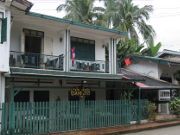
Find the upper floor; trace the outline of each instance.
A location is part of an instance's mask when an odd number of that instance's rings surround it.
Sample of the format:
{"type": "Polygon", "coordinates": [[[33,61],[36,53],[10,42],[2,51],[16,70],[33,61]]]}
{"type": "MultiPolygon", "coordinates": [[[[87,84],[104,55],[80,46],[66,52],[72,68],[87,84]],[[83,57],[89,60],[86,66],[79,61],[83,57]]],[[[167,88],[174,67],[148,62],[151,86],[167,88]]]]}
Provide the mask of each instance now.
{"type": "MultiPolygon", "coordinates": [[[[116,68],[117,64],[116,59],[116,43],[127,34],[116,30],[109,29],[98,26],[91,25],[74,22],[50,16],[40,14],[36,13],[26,12],[13,7],[9,7],[10,16],[9,17],[9,31],[7,31],[8,38],[7,39],[9,46],[8,50],[5,51],[8,56],[8,61],[6,58],[7,71],[8,67],[23,68],[33,69],[52,70],[68,72],[90,72],[101,73],[116,74],[116,68]]],[[[6,60],[3,60],[0,64],[1,64],[6,60]]],[[[2,52],[4,50],[0,50],[2,52]]]]}

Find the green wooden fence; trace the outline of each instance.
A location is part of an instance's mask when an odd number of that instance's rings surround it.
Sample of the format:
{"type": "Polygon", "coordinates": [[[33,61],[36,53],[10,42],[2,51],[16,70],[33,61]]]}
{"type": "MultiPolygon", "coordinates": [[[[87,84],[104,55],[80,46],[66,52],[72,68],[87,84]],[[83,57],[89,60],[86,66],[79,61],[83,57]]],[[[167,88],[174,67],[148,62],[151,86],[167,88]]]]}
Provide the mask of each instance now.
{"type": "MultiPolygon", "coordinates": [[[[2,123],[1,134],[4,135],[18,134],[21,135],[30,135],[47,133],[51,132],[66,131],[72,130],[87,129],[104,127],[120,125],[129,124],[133,120],[137,120],[138,114],[138,101],[117,100],[109,101],[103,100],[105,101],[71,101],[49,102],[40,102],[32,103],[28,102],[20,103],[2,103],[2,123]]],[[[141,106],[140,111],[141,120],[146,118],[146,111],[145,107],[147,102],[141,99],[140,104],[141,106]]]]}

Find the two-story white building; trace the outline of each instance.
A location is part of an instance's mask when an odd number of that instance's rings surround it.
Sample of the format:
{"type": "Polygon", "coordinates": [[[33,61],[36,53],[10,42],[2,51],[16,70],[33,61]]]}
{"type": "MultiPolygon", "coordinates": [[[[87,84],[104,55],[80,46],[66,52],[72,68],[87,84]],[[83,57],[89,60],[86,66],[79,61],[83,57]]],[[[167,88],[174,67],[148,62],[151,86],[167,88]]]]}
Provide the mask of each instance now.
{"type": "Polygon", "coordinates": [[[81,23],[36,13],[29,12],[33,4],[25,0],[0,0],[0,20],[2,32],[1,31],[0,58],[0,103],[2,103],[2,114],[1,124],[2,134],[12,133],[27,134],[47,133],[57,131],[75,130],[79,129],[104,127],[130,123],[130,121],[143,119],[144,116],[138,106],[140,102],[133,104],[129,101],[120,101],[126,96],[122,95],[121,90],[124,92],[123,85],[127,80],[122,80],[122,75],[116,72],[117,70],[116,44],[120,39],[126,37],[127,33],[112,29],[108,29],[100,26],[85,24],[81,23]]]}
{"type": "Polygon", "coordinates": [[[1,102],[8,102],[12,100],[19,101],[55,101],[59,99],[65,100],[74,99],[70,94],[73,89],[77,87],[88,87],[91,92],[90,93],[89,98],[96,99],[106,99],[106,83],[112,80],[117,80],[121,79],[121,75],[116,75],[116,41],[127,35],[125,33],[114,30],[92,25],[84,24],[50,16],[29,12],[30,8],[32,7],[32,3],[24,0],[16,0],[12,1],[8,0],[0,3],[3,5],[1,16],[2,20],[6,20],[7,24],[6,28],[6,39],[0,47],[1,55],[0,63],[1,79],[1,102]],[[15,97],[11,97],[10,93],[18,89],[21,89],[15,97]],[[106,58],[105,49],[107,47],[109,51],[109,58],[106,58]],[[44,95],[41,99],[39,95],[44,95]]]}

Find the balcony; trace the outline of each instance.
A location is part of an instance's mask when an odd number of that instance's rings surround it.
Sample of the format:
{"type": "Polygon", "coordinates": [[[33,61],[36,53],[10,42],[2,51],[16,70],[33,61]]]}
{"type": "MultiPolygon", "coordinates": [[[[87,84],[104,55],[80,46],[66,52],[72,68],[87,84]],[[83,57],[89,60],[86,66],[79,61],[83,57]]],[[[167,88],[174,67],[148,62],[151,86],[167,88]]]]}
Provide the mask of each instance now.
{"type": "Polygon", "coordinates": [[[108,69],[108,63],[104,61],[99,60],[93,61],[80,60],[76,59],[73,61],[71,58],[70,65],[70,70],[72,71],[76,71],[91,72],[99,72],[106,73],[104,72],[108,73],[109,72],[108,69]]]}
{"type": "Polygon", "coordinates": [[[19,52],[11,51],[10,54],[10,66],[13,67],[30,68],[41,69],[58,70],[63,70],[63,62],[64,56],[62,55],[57,56],[41,54],[37,53],[29,53],[19,52]]]}

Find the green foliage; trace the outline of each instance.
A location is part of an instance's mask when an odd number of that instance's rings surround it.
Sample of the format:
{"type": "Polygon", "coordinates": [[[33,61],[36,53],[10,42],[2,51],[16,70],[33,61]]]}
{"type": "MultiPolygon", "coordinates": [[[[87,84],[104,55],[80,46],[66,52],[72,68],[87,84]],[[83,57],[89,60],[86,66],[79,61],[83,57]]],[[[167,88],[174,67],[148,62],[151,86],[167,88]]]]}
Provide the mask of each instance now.
{"type": "Polygon", "coordinates": [[[57,7],[57,11],[60,11],[65,10],[67,13],[65,17],[63,18],[69,19],[75,21],[91,24],[93,24],[94,23],[93,18],[95,18],[99,16],[100,18],[101,14],[95,11],[99,10],[97,9],[99,8],[94,8],[93,5],[95,0],[66,0],[66,3],[64,4],[62,4],[57,7]]]}
{"type": "Polygon", "coordinates": [[[152,40],[155,34],[155,32],[152,27],[152,26],[146,23],[149,18],[150,18],[150,14],[153,10],[152,6],[151,5],[147,5],[141,8],[134,4],[132,0],[120,0],[122,1],[116,0],[98,0],[104,2],[104,7],[94,7],[94,4],[95,0],[66,0],[65,4],[62,4],[57,7],[57,11],[60,11],[65,10],[67,14],[66,14],[65,18],[68,19],[75,21],[91,24],[94,24],[104,26],[110,28],[115,28],[129,33],[129,38],[131,39],[135,39],[139,42],[139,35],[143,38],[145,42],[149,42],[149,40],[152,40]]]}
{"type": "Polygon", "coordinates": [[[170,103],[170,109],[172,112],[173,113],[177,115],[180,115],[180,98],[177,98],[173,99],[170,103]]]}
{"type": "Polygon", "coordinates": [[[141,51],[144,46],[143,45],[139,45],[136,41],[135,39],[124,39],[126,40],[122,40],[118,42],[117,47],[117,55],[120,60],[123,60],[126,56],[135,54],[137,55],[141,55],[141,51]]]}
{"type": "Polygon", "coordinates": [[[148,115],[148,119],[151,120],[155,120],[157,114],[156,110],[157,108],[155,104],[156,103],[149,102],[148,106],[147,107],[148,115]]]}
{"type": "Polygon", "coordinates": [[[121,31],[125,31],[129,33],[129,38],[133,38],[138,40],[141,38],[138,36],[141,36],[145,42],[147,42],[154,37],[155,33],[155,32],[152,27],[152,26],[146,23],[149,18],[150,18],[150,14],[153,10],[153,7],[150,5],[145,5],[145,6],[141,8],[134,4],[132,0],[121,0],[121,2],[115,1],[117,6],[115,14],[113,16],[113,24],[114,28],[120,29],[121,31]]]}
{"type": "Polygon", "coordinates": [[[155,45],[154,43],[149,44],[149,46],[147,48],[143,49],[141,53],[142,53],[142,55],[148,56],[152,56],[152,57],[156,56],[158,52],[161,47],[162,46],[160,42],[159,43],[155,45]]]}

